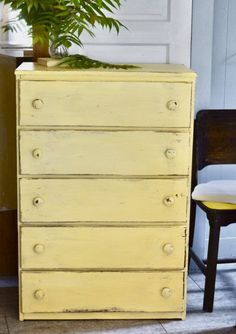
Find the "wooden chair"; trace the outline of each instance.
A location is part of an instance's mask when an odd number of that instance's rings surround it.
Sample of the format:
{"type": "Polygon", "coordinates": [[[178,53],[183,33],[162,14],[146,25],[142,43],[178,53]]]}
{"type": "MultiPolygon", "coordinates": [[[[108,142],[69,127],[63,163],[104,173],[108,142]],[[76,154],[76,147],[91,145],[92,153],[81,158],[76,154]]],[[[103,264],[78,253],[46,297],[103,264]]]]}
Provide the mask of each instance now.
{"type": "MultiPolygon", "coordinates": [[[[190,254],[189,259],[192,258],[205,276],[205,288],[204,295],[203,310],[207,312],[213,312],[216,273],[217,263],[236,263],[236,259],[218,259],[218,252],[221,228],[236,222],[236,204],[228,203],[225,201],[209,201],[204,198],[204,200],[192,200],[190,226],[190,241],[189,239],[190,254]],[[195,223],[196,204],[206,213],[210,227],[207,260],[201,260],[193,250],[194,231],[195,223]]],[[[203,110],[198,112],[195,122],[195,129],[194,144],[193,161],[192,188],[194,189],[197,184],[197,172],[205,167],[209,165],[226,164],[236,164],[236,110],[203,110]]],[[[235,192],[236,195],[236,187],[235,192]]]]}

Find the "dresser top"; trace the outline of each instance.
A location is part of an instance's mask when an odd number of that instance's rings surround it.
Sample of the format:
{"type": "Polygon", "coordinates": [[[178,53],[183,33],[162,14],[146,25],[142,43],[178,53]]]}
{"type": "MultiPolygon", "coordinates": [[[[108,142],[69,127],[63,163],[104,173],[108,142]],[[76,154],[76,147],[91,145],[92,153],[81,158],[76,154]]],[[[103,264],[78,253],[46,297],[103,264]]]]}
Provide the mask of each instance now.
{"type": "Polygon", "coordinates": [[[27,62],[29,63],[23,63],[17,68],[16,73],[17,78],[23,80],[67,80],[78,81],[118,81],[122,80],[129,81],[157,81],[161,80],[168,81],[182,81],[191,82],[196,78],[196,73],[186,67],[186,66],[178,64],[136,64],[137,68],[127,69],[105,69],[101,68],[81,69],[72,69],[56,67],[48,67],[33,63],[27,62]]]}

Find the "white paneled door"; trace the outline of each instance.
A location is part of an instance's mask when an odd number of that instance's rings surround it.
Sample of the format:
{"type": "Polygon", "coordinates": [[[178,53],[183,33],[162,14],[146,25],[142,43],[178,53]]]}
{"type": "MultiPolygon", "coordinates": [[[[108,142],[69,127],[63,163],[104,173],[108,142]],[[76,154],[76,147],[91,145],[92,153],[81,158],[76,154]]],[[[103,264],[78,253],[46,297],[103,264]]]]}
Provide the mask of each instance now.
{"type": "MultiPolygon", "coordinates": [[[[145,63],[180,63],[189,66],[190,62],[191,20],[192,22],[192,0],[122,0],[122,5],[120,10],[114,14],[128,29],[122,29],[118,36],[115,31],[110,32],[99,28],[95,30],[96,37],[94,39],[87,35],[83,35],[84,48],[80,50],[75,46],[71,48],[70,52],[75,53],[83,53],[91,57],[114,62],[145,63]]],[[[26,29],[23,25],[20,33],[9,33],[8,38],[10,43],[17,43],[30,44],[31,40],[27,36],[26,29]]],[[[7,37],[0,34],[0,40],[7,37]]],[[[10,17],[15,16],[15,13],[10,13],[10,17]]]]}
{"type": "Polygon", "coordinates": [[[120,10],[116,13],[116,17],[129,29],[122,29],[119,35],[114,32],[111,33],[103,29],[96,30],[96,38],[92,39],[88,36],[84,35],[83,40],[85,43],[84,53],[89,56],[98,58],[109,61],[120,62],[145,63],[143,62],[154,63],[181,63],[189,66],[190,62],[191,21],[192,11],[192,0],[123,0],[123,4],[120,10]]]}

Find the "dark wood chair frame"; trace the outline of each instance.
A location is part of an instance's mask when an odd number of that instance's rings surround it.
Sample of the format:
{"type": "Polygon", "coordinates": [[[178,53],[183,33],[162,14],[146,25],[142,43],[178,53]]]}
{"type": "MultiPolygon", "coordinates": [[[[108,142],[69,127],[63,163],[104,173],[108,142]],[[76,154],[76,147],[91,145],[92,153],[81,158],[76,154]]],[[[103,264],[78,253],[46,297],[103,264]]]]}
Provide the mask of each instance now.
{"type": "MultiPolygon", "coordinates": [[[[222,210],[210,209],[201,202],[192,200],[191,205],[190,230],[189,243],[189,260],[193,260],[205,276],[205,287],[204,294],[203,311],[208,312],[213,312],[217,263],[236,263],[236,258],[218,259],[218,253],[221,227],[227,226],[236,222],[236,210],[222,210]],[[196,204],[206,213],[210,226],[207,260],[200,259],[193,249],[196,209],[196,204]]],[[[197,113],[195,121],[194,134],[193,163],[192,174],[192,191],[197,184],[197,175],[198,171],[209,165],[226,164],[236,164],[236,110],[202,110],[197,113]]]]}

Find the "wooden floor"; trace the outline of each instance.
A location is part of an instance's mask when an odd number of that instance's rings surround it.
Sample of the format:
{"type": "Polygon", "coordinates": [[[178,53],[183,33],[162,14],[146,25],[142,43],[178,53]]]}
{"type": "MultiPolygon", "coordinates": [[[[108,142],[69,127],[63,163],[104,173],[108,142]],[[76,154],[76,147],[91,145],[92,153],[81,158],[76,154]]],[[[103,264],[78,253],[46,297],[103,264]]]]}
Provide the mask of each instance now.
{"type": "Polygon", "coordinates": [[[201,311],[202,306],[204,279],[201,273],[192,273],[189,278],[188,292],[188,312],[186,321],[159,321],[151,320],[145,321],[131,320],[122,321],[118,320],[114,321],[31,321],[19,322],[17,316],[17,288],[11,286],[16,284],[15,280],[4,279],[0,279],[0,310],[0,334],[86,334],[157,334],[162,333],[185,334],[189,333],[214,334],[236,334],[236,266],[228,265],[220,265],[218,273],[216,291],[215,309],[213,313],[209,314],[201,311]]]}

